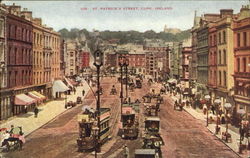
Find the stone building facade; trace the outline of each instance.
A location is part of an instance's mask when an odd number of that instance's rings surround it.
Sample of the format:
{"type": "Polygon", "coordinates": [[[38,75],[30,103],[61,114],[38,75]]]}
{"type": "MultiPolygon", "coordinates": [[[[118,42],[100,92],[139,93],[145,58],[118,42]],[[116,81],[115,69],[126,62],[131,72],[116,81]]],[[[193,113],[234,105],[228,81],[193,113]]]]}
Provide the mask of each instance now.
{"type": "Polygon", "coordinates": [[[211,92],[211,97],[213,101],[215,99],[215,95],[217,87],[217,33],[216,28],[214,23],[210,23],[208,27],[209,27],[208,32],[208,43],[209,47],[208,64],[208,85],[207,85],[210,92],[211,92]]]}
{"type": "Polygon", "coordinates": [[[32,46],[33,48],[32,41],[32,22],[24,18],[25,12],[21,12],[21,6],[17,6],[13,4],[14,5],[8,6],[7,23],[7,41],[8,53],[7,57],[8,79],[7,86],[10,92],[12,93],[11,106],[13,114],[19,114],[23,110],[23,106],[16,106],[14,101],[14,97],[19,94],[27,93],[32,87],[33,76],[32,73],[33,69],[32,65],[33,57],[32,46]]]}
{"type": "Polygon", "coordinates": [[[73,76],[77,74],[77,68],[76,70],[77,64],[77,58],[78,54],[77,43],[72,41],[67,41],[66,44],[66,49],[67,51],[65,59],[66,57],[66,68],[65,72],[66,76],[73,76]]]}
{"type": "Polygon", "coordinates": [[[201,17],[199,29],[198,27],[197,32],[197,85],[198,89],[197,90],[203,94],[203,95],[207,93],[208,93],[207,85],[208,81],[208,49],[208,24],[218,19],[219,19],[220,16],[217,14],[206,14],[202,17],[201,17]]]}
{"type": "Polygon", "coordinates": [[[248,4],[247,6],[243,6],[240,11],[239,17],[235,20],[233,25],[234,37],[234,81],[235,91],[234,98],[237,111],[241,108],[245,109],[247,113],[248,118],[249,118],[250,108],[250,8],[248,4]]]}
{"type": "Polygon", "coordinates": [[[190,61],[191,57],[192,49],[191,47],[183,47],[182,50],[182,76],[181,80],[185,81],[189,81],[190,77],[189,70],[189,66],[191,59],[190,61]]]}
{"type": "Polygon", "coordinates": [[[11,95],[6,93],[7,83],[7,26],[6,19],[7,19],[6,15],[7,13],[7,9],[5,5],[1,4],[0,5],[0,120],[5,119],[11,116],[12,115],[11,111],[12,111],[10,104],[11,95]]]}
{"type": "Polygon", "coordinates": [[[151,75],[154,79],[158,80],[159,79],[167,79],[169,76],[170,70],[169,65],[169,61],[166,60],[169,60],[169,51],[170,51],[168,46],[144,46],[145,55],[146,59],[145,64],[146,62],[146,73],[147,75],[151,75]]]}
{"type": "Polygon", "coordinates": [[[232,26],[233,14],[233,10],[229,9],[224,9],[220,10],[220,19],[216,21],[217,39],[217,83],[216,96],[220,98],[221,99],[221,103],[223,106],[226,102],[230,102],[233,106],[234,102],[231,96],[233,85],[234,87],[234,82],[232,74],[233,74],[234,69],[234,65],[232,64],[234,60],[233,47],[233,33],[232,26]]]}

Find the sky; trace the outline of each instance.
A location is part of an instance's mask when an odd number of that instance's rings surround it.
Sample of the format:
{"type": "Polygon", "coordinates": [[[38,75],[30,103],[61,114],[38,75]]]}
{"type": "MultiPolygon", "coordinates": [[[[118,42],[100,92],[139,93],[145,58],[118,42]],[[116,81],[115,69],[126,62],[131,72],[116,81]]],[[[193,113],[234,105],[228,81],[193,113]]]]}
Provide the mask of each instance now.
{"type": "Polygon", "coordinates": [[[234,9],[234,13],[238,13],[242,5],[248,4],[249,0],[221,1],[217,0],[209,1],[197,1],[199,0],[187,1],[176,0],[168,1],[8,1],[4,0],[3,3],[8,4],[14,3],[33,12],[33,17],[41,17],[43,21],[43,24],[52,27],[57,31],[63,28],[71,29],[73,28],[86,29],[91,32],[93,29],[101,31],[107,30],[116,31],[123,31],[134,30],[143,32],[149,30],[153,30],[157,32],[163,31],[165,24],[169,28],[178,28],[182,30],[190,29],[193,24],[194,13],[196,9],[198,16],[205,13],[219,13],[220,9],[234,9]]]}

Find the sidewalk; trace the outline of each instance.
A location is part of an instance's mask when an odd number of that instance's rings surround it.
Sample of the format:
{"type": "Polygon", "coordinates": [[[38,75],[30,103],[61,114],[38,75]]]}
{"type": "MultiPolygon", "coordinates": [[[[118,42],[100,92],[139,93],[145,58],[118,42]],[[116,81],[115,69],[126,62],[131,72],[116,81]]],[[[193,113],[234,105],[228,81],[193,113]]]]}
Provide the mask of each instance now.
{"type": "MultiPolygon", "coordinates": [[[[222,142],[241,157],[246,158],[250,157],[250,151],[248,150],[242,150],[242,154],[239,154],[239,140],[240,136],[238,132],[234,132],[238,130],[233,129],[235,130],[234,131],[229,128],[228,129],[228,133],[230,133],[232,138],[232,142],[230,143],[226,143],[226,142],[222,140],[222,132],[225,132],[226,130],[226,129],[225,125],[219,125],[220,129],[220,132],[217,134],[215,134],[216,123],[210,123],[207,128],[213,134],[222,142]]],[[[184,106],[183,109],[195,118],[204,122],[205,125],[207,121],[207,116],[202,113],[202,111],[199,112],[191,107],[191,106],[188,107],[184,106]]],[[[242,142],[242,144],[247,144],[247,139],[245,138],[242,142]]],[[[172,97],[168,95],[169,97],[173,99],[172,97]]]]}
{"type": "MultiPolygon", "coordinates": [[[[54,100],[44,104],[38,106],[39,111],[38,116],[36,119],[34,116],[34,112],[28,112],[28,113],[17,116],[15,116],[11,118],[2,124],[1,123],[0,128],[6,128],[10,129],[10,125],[14,125],[14,127],[18,126],[22,126],[25,137],[26,136],[50,121],[60,114],[67,110],[66,108],[65,110],[65,102],[64,98],[59,100],[54,100]]],[[[82,91],[84,88],[85,92],[84,98],[86,95],[90,88],[89,87],[86,82],[87,81],[83,81],[83,86],[78,86],[76,89],[76,94],[72,93],[70,93],[72,94],[67,96],[67,101],[76,101],[77,96],[82,96],[82,91]]]]}

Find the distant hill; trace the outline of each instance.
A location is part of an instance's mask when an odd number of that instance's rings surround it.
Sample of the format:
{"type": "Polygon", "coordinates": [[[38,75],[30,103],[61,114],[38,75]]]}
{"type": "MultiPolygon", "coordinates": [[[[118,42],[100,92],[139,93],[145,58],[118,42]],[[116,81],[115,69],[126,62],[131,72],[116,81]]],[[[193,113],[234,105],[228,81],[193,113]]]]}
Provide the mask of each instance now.
{"type": "MultiPolygon", "coordinates": [[[[191,29],[183,31],[179,32],[179,31],[172,33],[163,32],[157,33],[152,30],[144,31],[146,32],[132,31],[108,31],[110,30],[102,31],[101,30],[100,35],[103,40],[111,40],[115,39],[119,41],[121,45],[122,44],[129,43],[134,43],[143,44],[145,38],[146,39],[161,39],[166,41],[167,42],[178,42],[188,38],[191,36],[190,30],[191,29]]],[[[88,41],[92,40],[91,34],[94,32],[90,32],[85,29],[80,30],[80,29],[75,28],[70,30],[70,31],[64,28],[64,29],[59,30],[59,32],[64,39],[74,39],[79,38],[83,33],[84,35],[88,41]]]]}

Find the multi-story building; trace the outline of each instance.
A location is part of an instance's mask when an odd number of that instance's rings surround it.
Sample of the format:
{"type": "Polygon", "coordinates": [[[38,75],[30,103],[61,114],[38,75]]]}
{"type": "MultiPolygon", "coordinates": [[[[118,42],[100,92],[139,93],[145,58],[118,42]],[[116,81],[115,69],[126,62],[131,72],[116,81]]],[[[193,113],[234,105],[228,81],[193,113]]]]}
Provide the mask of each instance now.
{"type": "Polygon", "coordinates": [[[63,77],[65,76],[66,60],[65,62],[66,49],[66,45],[65,40],[61,40],[60,47],[60,76],[63,77]]]}
{"type": "Polygon", "coordinates": [[[208,93],[207,87],[208,79],[208,24],[213,21],[217,20],[220,16],[216,14],[205,14],[202,18],[201,16],[200,25],[198,29],[197,27],[197,85],[198,91],[200,91],[203,95],[207,93],[208,93]]]}
{"type": "Polygon", "coordinates": [[[81,64],[82,69],[89,68],[90,66],[89,64],[90,60],[90,52],[82,51],[81,53],[82,55],[82,59],[81,57],[82,61],[82,66],[81,64]]]}
{"type": "Polygon", "coordinates": [[[213,101],[215,99],[215,95],[217,86],[217,36],[216,27],[215,23],[211,23],[209,24],[208,25],[208,43],[209,47],[208,64],[208,85],[207,85],[210,92],[211,92],[211,97],[213,101]]]}
{"type": "Polygon", "coordinates": [[[171,77],[179,80],[182,75],[182,71],[179,71],[182,69],[180,68],[182,63],[179,61],[181,61],[180,59],[182,47],[182,42],[174,42],[173,45],[171,53],[172,58],[171,62],[172,60],[172,64],[171,66],[173,74],[172,73],[173,77],[172,75],[171,77]]]}
{"type": "Polygon", "coordinates": [[[234,37],[234,69],[234,81],[235,91],[234,98],[237,110],[243,107],[246,111],[249,119],[250,105],[250,12],[249,5],[246,6],[243,6],[240,11],[238,18],[235,21],[233,25],[234,37]]]}
{"type": "Polygon", "coordinates": [[[33,85],[36,86],[36,90],[45,95],[49,98],[52,98],[52,82],[60,77],[60,38],[59,34],[55,32],[52,28],[49,28],[43,25],[42,24],[42,19],[40,18],[34,18],[32,19],[33,29],[33,85]]]}
{"type": "Polygon", "coordinates": [[[234,102],[232,98],[232,89],[234,85],[234,81],[232,76],[234,69],[234,65],[232,64],[234,60],[233,47],[233,33],[232,29],[233,11],[232,9],[224,9],[220,10],[220,19],[216,21],[217,39],[217,83],[216,96],[220,98],[221,100],[221,104],[224,105],[227,101],[231,103],[233,106],[234,102]]]}
{"type": "Polygon", "coordinates": [[[0,3],[0,120],[5,119],[11,116],[11,109],[10,102],[11,94],[7,93],[6,94],[7,80],[7,38],[6,17],[7,9],[6,11],[6,6],[0,3]]]}
{"type": "Polygon", "coordinates": [[[77,74],[77,70],[76,68],[77,64],[76,60],[77,62],[78,51],[77,47],[77,43],[72,41],[67,41],[66,44],[67,53],[66,58],[66,71],[65,69],[66,76],[73,76],[77,74]]]}
{"type": "Polygon", "coordinates": [[[190,78],[189,73],[189,69],[190,59],[192,51],[192,48],[190,47],[183,47],[182,50],[182,76],[181,80],[185,81],[189,81],[190,78]]]}
{"type": "Polygon", "coordinates": [[[149,75],[153,76],[153,78],[158,80],[161,79],[167,79],[169,76],[170,71],[169,64],[169,51],[170,51],[168,46],[153,46],[147,45],[149,46],[144,46],[144,50],[146,55],[146,74],[149,75]]]}
{"type": "MultiPolygon", "coordinates": [[[[33,55],[32,48],[33,44],[32,43],[32,22],[24,18],[26,15],[26,10],[23,12],[21,12],[21,6],[17,6],[14,4],[8,7],[7,22],[7,39],[8,53],[7,58],[8,78],[7,87],[9,88],[9,92],[12,91],[12,95],[13,97],[11,101],[11,105],[12,111],[14,115],[22,112],[24,106],[20,106],[18,102],[17,95],[22,94],[29,92],[32,88],[32,79],[33,81],[32,68],[33,55]]],[[[31,107],[29,105],[28,109],[31,107]]]]}
{"type": "Polygon", "coordinates": [[[200,20],[200,16],[199,18],[196,14],[196,10],[195,12],[194,19],[194,23],[192,29],[191,28],[192,40],[192,53],[190,65],[190,80],[192,81],[196,81],[197,79],[197,61],[198,63],[197,58],[197,29],[199,28],[200,20]]]}

